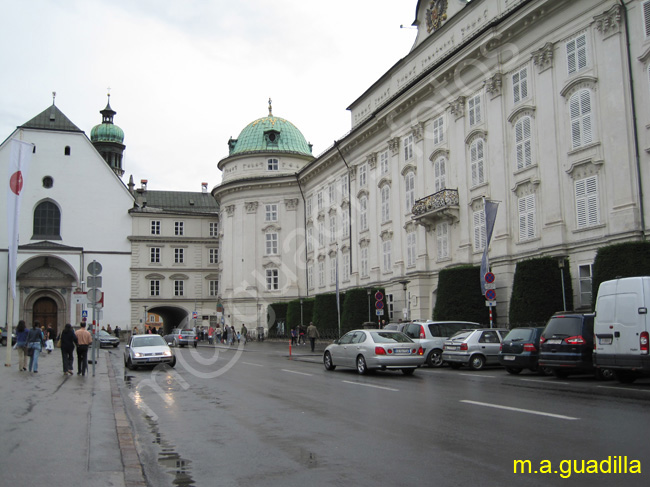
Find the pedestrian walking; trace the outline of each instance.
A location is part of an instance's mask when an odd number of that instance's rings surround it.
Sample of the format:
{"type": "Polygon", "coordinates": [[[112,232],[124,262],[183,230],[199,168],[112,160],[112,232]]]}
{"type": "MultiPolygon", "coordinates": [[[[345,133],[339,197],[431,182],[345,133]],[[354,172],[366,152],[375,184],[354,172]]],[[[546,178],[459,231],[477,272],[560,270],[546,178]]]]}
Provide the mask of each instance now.
{"type": "Polygon", "coordinates": [[[319,338],[319,334],[318,330],[313,323],[314,322],[310,322],[309,326],[307,328],[307,335],[310,341],[311,348],[311,352],[314,352],[316,339],[319,338]]]}
{"type": "Polygon", "coordinates": [[[300,344],[302,340],[302,344],[305,345],[306,345],[305,333],[305,328],[300,325],[299,324],[298,331],[298,344],[300,344]]]}
{"type": "Polygon", "coordinates": [[[216,329],[217,343],[222,343],[222,330],[219,324],[217,324],[216,329]]]}
{"type": "Polygon", "coordinates": [[[27,328],[24,320],[20,320],[17,326],[16,331],[16,348],[18,356],[19,364],[19,371],[26,371],[27,359],[27,343],[29,332],[27,328]]]}
{"type": "Polygon", "coordinates": [[[291,329],[291,345],[295,345],[296,344],[297,332],[295,327],[291,329]]]}
{"type": "Polygon", "coordinates": [[[114,331],[115,335],[115,337],[119,339],[120,337],[120,328],[117,324],[114,331]]]}
{"type": "Polygon", "coordinates": [[[214,333],[215,331],[213,326],[211,324],[210,327],[208,329],[208,341],[209,345],[212,345],[213,343],[214,333]]]}
{"type": "Polygon", "coordinates": [[[248,331],[244,323],[242,323],[242,326],[240,331],[241,337],[242,341],[243,339],[243,344],[245,345],[247,341],[247,337],[248,331]]]}
{"type": "Polygon", "coordinates": [[[54,349],[54,339],[56,334],[54,329],[50,323],[48,323],[46,329],[45,334],[46,342],[46,349],[48,354],[50,354],[54,349]]]}
{"type": "Polygon", "coordinates": [[[86,329],[86,323],[82,322],[79,329],[75,332],[77,340],[77,375],[85,376],[87,369],[87,357],[88,349],[92,342],[92,335],[86,329]]]}
{"type": "Polygon", "coordinates": [[[75,346],[78,342],[77,337],[70,323],[65,325],[65,326],[59,338],[61,342],[61,347],[63,370],[64,375],[73,375],[74,358],[73,354],[75,346]]]}
{"type": "Polygon", "coordinates": [[[45,342],[45,338],[38,321],[34,321],[32,329],[29,332],[27,339],[27,344],[28,354],[30,358],[28,368],[30,372],[38,373],[38,358],[43,348],[45,342]]]}

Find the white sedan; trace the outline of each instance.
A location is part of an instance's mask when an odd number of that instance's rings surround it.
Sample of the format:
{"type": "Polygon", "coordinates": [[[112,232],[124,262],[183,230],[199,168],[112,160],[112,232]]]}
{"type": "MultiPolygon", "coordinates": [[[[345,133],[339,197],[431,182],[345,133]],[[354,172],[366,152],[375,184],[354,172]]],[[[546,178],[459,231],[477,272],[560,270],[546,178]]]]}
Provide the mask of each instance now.
{"type": "Polygon", "coordinates": [[[352,330],[331,344],[324,351],[323,361],[326,370],[333,370],[338,366],[356,368],[359,374],[365,374],[370,370],[400,369],[406,375],[410,375],[425,362],[424,349],[404,334],[396,331],[376,329],[352,330]]]}
{"type": "Polygon", "coordinates": [[[174,368],[176,362],[176,358],[173,352],[165,341],[161,336],[154,334],[133,335],[125,346],[124,355],[124,363],[126,367],[133,370],[139,366],[154,366],[160,364],[167,364],[174,368]]]}

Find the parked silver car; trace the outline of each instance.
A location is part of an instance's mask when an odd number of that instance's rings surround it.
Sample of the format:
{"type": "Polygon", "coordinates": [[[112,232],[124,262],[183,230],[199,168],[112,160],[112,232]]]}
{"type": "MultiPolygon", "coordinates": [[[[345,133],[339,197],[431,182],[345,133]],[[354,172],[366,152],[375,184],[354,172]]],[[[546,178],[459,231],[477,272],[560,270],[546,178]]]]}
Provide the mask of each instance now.
{"type": "Polygon", "coordinates": [[[167,364],[174,368],[176,361],[176,357],[171,349],[162,337],[156,334],[133,335],[125,346],[124,355],[124,363],[126,368],[134,369],[141,365],[154,366],[158,364],[167,364]]]}
{"type": "Polygon", "coordinates": [[[480,370],[486,365],[499,364],[499,354],[501,343],[510,330],[497,328],[491,329],[487,329],[465,330],[458,333],[445,342],[442,357],[444,361],[448,362],[451,367],[456,369],[464,365],[468,365],[474,370],[480,370]]]}
{"type": "Polygon", "coordinates": [[[99,330],[97,337],[100,347],[113,347],[115,348],[119,346],[120,341],[118,338],[104,330],[99,330]]]}
{"type": "Polygon", "coordinates": [[[432,367],[441,367],[443,363],[442,355],[444,343],[447,339],[463,329],[476,329],[481,327],[479,323],[460,321],[415,321],[417,322],[407,323],[403,331],[406,335],[425,349],[426,359],[426,363],[432,367]]]}
{"type": "Polygon", "coordinates": [[[400,369],[406,375],[410,375],[425,362],[424,350],[401,332],[380,329],[372,330],[352,330],[328,346],[324,352],[323,359],[325,370],[333,370],[338,366],[356,368],[359,374],[365,374],[370,370],[400,369]]]}

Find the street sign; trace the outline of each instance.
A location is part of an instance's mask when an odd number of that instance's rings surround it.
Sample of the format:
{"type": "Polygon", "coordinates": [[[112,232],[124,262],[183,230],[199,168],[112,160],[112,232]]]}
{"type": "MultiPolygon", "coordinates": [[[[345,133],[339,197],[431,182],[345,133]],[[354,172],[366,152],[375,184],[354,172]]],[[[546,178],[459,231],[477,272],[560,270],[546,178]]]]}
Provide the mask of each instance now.
{"type": "Polygon", "coordinates": [[[93,276],[97,276],[101,274],[102,270],[102,266],[99,262],[95,261],[93,261],[87,266],[87,270],[90,275],[93,276]]]}
{"type": "Polygon", "coordinates": [[[496,301],[486,301],[485,304],[488,307],[496,307],[497,305],[496,301]]]}
{"type": "Polygon", "coordinates": [[[74,292],[73,293],[73,304],[88,304],[87,296],[87,292],[80,292],[76,291],[74,292]]]}
{"type": "Polygon", "coordinates": [[[100,302],[102,298],[102,294],[104,293],[98,289],[94,288],[89,290],[87,294],[88,300],[91,304],[94,304],[100,302]]]}
{"type": "Polygon", "coordinates": [[[484,286],[486,290],[489,289],[496,289],[496,283],[485,283],[485,285],[484,286]]]}
{"type": "Polygon", "coordinates": [[[194,311],[192,313],[192,319],[197,319],[198,314],[196,313],[198,312],[194,311]]]}
{"type": "Polygon", "coordinates": [[[485,283],[494,283],[495,281],[495,277],[494,273],[490,272],[487,272],[484,277],[485,283]]]}
{"type": "Polygon", "coordinates": [[[384,305],[383,301],[376,301],[376,302],[375,306],[377,310],[382,310],[384,306],[384,305]]]}
{"type": "Polygon", "coordinates": [[[83,318],[87,318],[88,316],[88,311],[86,310],[82,310],[82,316],[83,318]]]}
{"type": "Polygon", "coordinates": [[[102,277],[100,276],[91,276],[87,277],[87,282],[88,288],[98,288],[102,287],[102,277]]]}
{"type": "Polygon", "coordinates": [[[384,297],[383,295],[384,294],[379,291],[378,290],[375,294],[375,297],[376,301],[382,301],[384,297]]]}
{"type": "Polygon", "coordinates": [[[496,291],[493,289],[487,289],[485,295],[486,300],[491,301],[497,300],[496,299],[496,291]]]}
{"type": "Polygon", "coordinates": [[[382,309],[377,309],[376,312],[376,316],[383,316],[384,314],[384,310],[382,309]]]}

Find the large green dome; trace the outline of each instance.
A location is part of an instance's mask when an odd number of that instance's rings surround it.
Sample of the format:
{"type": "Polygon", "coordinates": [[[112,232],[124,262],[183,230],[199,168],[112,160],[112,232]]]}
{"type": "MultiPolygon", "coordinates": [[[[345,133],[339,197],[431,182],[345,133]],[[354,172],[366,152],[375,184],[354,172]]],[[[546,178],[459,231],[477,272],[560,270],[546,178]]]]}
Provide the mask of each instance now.
{"type": "Polygon", "coordinates": [[[229,156],[254,152],[284,152],[312,156],[312,148],[298,128],[286,119],[273,116],[270,104],[269,107],[269,116],[253,121],[240,132],[238,139],[229,139],[229,156]]]}
{"type": "Polygon", "coordinates": [[[122,129],[113,123],[113,117],[116,113],[110,106],[110,100],[105,109],[100,111],[102,115],[102,123],[92,128],[90,138],[92,142],[111,142],[123,144],[124,138],[124,133],[122,129]]]}

